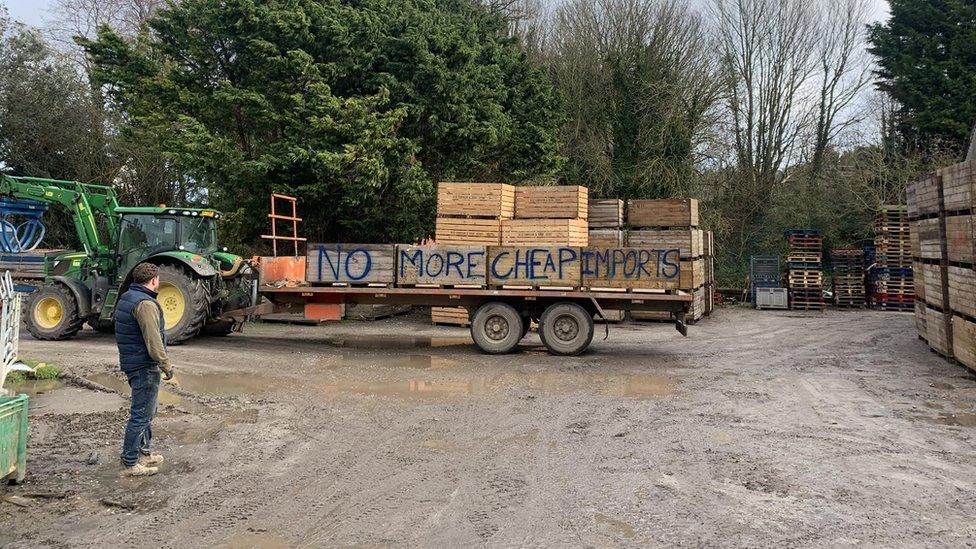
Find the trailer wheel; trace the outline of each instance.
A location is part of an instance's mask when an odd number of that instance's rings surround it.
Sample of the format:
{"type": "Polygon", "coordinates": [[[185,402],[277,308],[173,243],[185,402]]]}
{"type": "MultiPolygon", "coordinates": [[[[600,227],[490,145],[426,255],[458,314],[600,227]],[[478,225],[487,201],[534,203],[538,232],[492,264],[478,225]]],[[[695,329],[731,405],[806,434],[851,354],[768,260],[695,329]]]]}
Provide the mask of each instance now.
{"type": "Polygon", "coordinates": [[[510,305],[498,302],[489,302],[479,307],[473,316],[471,326],[472,338],[481,350],[489,354],[503,354],[511,352],[522,338],[524,322],[522,316],[510,305]]]}
{"type": "Polygon", "coordinates": [[[561,302],[549,306],[543,313],[540,319],[539,334],[543,343],[552,354],[566,356],[572,356],[579,355],[588,347],[592,340],[594,332],[593,316],[578,304],[569,302],[561,302]]]}

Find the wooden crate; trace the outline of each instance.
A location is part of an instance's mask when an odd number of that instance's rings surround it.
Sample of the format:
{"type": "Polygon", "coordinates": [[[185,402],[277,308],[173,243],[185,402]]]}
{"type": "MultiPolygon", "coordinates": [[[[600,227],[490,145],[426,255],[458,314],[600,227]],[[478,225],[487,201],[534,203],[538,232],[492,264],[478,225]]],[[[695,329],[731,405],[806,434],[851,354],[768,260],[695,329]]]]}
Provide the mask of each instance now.
{"type": "Polygon", "coordinates": [[[915,303],[915,322],[917,334],[924,339],[927,339],[926,322],[926,308],[925,303],[917,301],[915,303]]]}
{"type": "Polygon", "coordinates": [[[699,204],[697,199],[632,200],[627,201],[626,222],[628,227],[633,228],[664,227],[697,227],[699,223],[699,204]]]}
{"type": "Polygon", "coordinates": [[[588,234],[588,245],[595,247],[622,247],[625,245],[624,238],[624,231],[617,229],[591,229],[588,234]]]}
{"type": "Polygon", "coordinates": [[[976,370],[976,324],[970,320],[959,316],[954,315],[952,318],[952,329],[953,353],[955,358],[960,362],[969,368],[976,370]]]}
{"type": "Polygon", "coordinates": [[[486,246],[449,246],[445,245],[422,246],[397,245],[396,281],[397,285],[486,286],[486,246]]]}
{"type": "Polygon", "coordinates": [[[588,228],[586,220],[574,219],[515,219],[501,221],[501,245],[532,246],[561,245],[582,247],[588,245],[588,228]]]}
{"type": "Polygon", "coordinates": [[[926,302],[939,308],[945,308],[943,287],[942,286],[942,276],[941,271],[942,267],[938,265],[924,264],[921,268],[921,277],[923,280],[923,295],[926,302]]]}
{"type": "Polygon", "coordinates": [[[921,247],[919,235],[919,222],[911,222],[910,227],[910,250],[913,258],[921,258],[921,247]]]}
{"type": "Polygon", "coordinates": [[[918,220],[915,225],[919,241],[919,257],[928,259],[942,260],[942,234],[940,226],[940,220],[937,218],[918,220]]]}
{"type": "Polygon", "coordinates": [[[500,246],[488,248],[488,283],[492,286],[509,286],[579,288],[581,279],[581,248],[568,246],[544,246],[500,246]]]}
{"type": "Polygon", "coordinates": [[[962,215],[958,216],[949,216],[945,218],[948,256],[949,261],[960,262],[970,264],[974,263],[974,224],[972,215],[962,215]]]}
{"type": "Polygon", "coordinates": [[[976,195],[974,188],[976,184],[976,175],[971,162],[964,162],[941,169],[943,187],[942,192],[945,211],[952,211],[969,210],[973,208],[976,195]]]}
{"type": "Polygon", "coordinates": [[[913,264],[913,283],[915,292],[916,300],[925,302],[925,279],[926,281],[925,265],[920,262],[916,261],[913,264]]]}
{"type": "Polygon", "coordinates": [[[923,177],[914,183],[914,209],[912,208],[913,204],[909,202],[909,215],[913,217],[938,214],[940,210],[941,179],[938,174],[932,173],[923,177]]]}
{"type": "Polygon", "coordinates": [[[468,219],[444,218],[438,217],[435,223],[435,239],[438,245],[498,245],[502,243],[502,221],[489,219],[468,219]]]}
{"type": "Polygon", "coordinates": [[[588,221],[590,229],[597,229],[601,228],[610,229],[617,229],[623,227],[624,213],[624,201],[617,199],[610,199],[600,200],[590,199],[588,205],[588,221]]]}
{"type": "Polygon", "coordinates": [[[930,307],[926,307],[925,316],[926,339],[930,347],[946,357],[952,357],[951,342],[951,334],[946,331],[951,332],[951,325],[946,326],[951,321],[946,314],[930,307]]]}
{"type": "Polygon", "coordinates": [[[586,187],[580,186],[525,186],[516,188],[514,218],[519,219],[579,219],[586,220],[588,215],[588,191],[586,187]]]}
{"type": "Polygon", "coordinates": [[[965,267],[950,265],[948,268],[948,281],[949,309],[960,314],[976,318],[976,270],[970,267],[965,267]]]}
{"type": "Polygon", "coordinates": [[[644,229],[628,231],[626,235],[626,245],[630,247],[639,247],[663,250],[678,249],[682,259],[693,259],[703,256],[704,240],[704,231],[697,229],[644,229]]]}
{"type": "Polygon", "coordinates": [[[511,218],[514,212],[515,196],[515,187],[500,183],[478,183],[472,182],[466,183],[440,182],[437,189],[437,217],[479,217],[497,219],[511,218]]]}
{"type": "Polygon", "coordinates": [[[433,324],[449,325],[454,326],[461,326],[463,327],[470,326],[469,314],[467,308],[461,307],[431,307],[431,320],[433,324]]]}
{"type": "Polygon", "coordinates": [[[685,276],[690,284],[694,275],[692,265],[687,265],[687,272],[677,253],[673,251],[664,253],[648,248],[600,247],[587,247],[581,251],[581,260],[582,286],[589,288],[608,288],[652,290],[678,289],[685,276]]]}
{"type": "Polygon", "coordinates": [[[363,244],[308,244],[306,280],[312,284],[340,284],[361,285],[374,284],[389,285],[395,282],[395,245],[363,244]]]}
{"type": "Polygon", "coordinates": [[[693,321],[698,321],[705,316],[706,310],[706,290],[704,287],[700,287],[692,291],[693,299],[689,313],[688,318],[693,321]]]}

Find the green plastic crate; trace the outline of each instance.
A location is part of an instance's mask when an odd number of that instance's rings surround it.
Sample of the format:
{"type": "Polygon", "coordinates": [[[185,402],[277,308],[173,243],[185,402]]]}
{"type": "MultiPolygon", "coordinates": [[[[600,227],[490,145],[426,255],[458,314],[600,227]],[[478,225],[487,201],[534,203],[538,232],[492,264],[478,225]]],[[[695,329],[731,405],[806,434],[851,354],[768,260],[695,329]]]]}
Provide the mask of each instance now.
{"type": "Polygon", "coordinates": [[[13,397],[0,397],[0,480],[6,479],[15,483],[21,482],[26,474],[27,435],[28,427],[28,395],[23,394],[13,397]]]}

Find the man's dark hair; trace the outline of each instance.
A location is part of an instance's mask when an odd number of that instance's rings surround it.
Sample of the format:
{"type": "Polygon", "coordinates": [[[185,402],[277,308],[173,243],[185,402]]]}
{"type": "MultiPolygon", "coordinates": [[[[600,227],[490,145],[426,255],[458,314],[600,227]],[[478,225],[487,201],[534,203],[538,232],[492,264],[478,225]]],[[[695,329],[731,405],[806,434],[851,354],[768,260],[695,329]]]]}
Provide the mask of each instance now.
{"type": "Polygon", "coordinates": [[[158,266],[150,263],[141,263],[134,268],[132,278],[133,282],[139,284],[145,284],[149,282],[158,275],[158,266]]]}

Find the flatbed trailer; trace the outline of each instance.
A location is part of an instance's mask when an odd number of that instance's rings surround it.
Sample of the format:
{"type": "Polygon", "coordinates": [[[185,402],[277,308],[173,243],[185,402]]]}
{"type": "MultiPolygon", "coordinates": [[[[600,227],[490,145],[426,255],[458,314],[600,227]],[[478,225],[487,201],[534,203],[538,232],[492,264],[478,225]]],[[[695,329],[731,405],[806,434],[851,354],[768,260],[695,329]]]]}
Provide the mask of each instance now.
{"type": "Polygon", "coordinates": [[[605,309],[636,311],[661,311],[670,313],[679,332],[687,336],[685,319],[694,297],[683,291],[662,292],[595,290],[590,291],[546,289],[436,287],[401,287],[284,285],[264,284],[256,290],[274,305],[275,311],[302,311],[306,304],[320,303],[339,304],[377,304],[467,307],[471,318],[471,337],[481,350],[490,354],[510,353],[525,336],[533,321],[539,323],[538,332],[543,343],[551,353],[558,355],[578,355],[588,347],[594,334],[594,317],[603,317],[605,309]]]}

